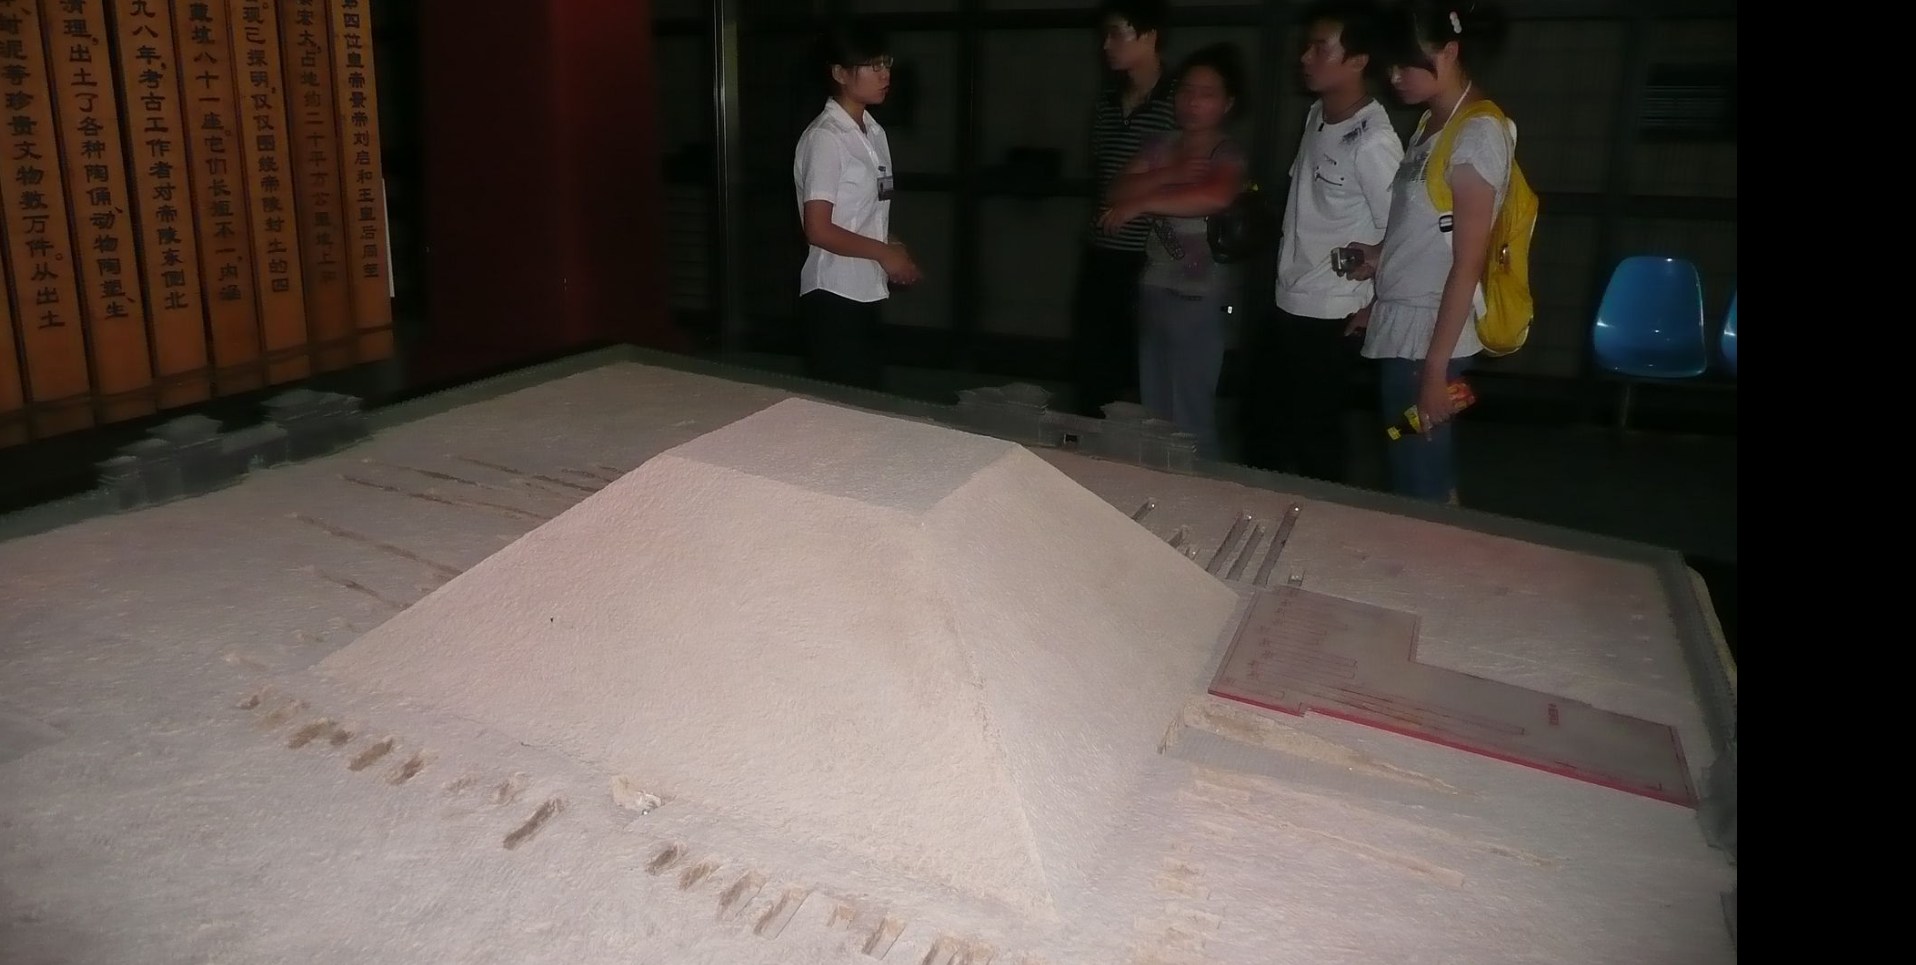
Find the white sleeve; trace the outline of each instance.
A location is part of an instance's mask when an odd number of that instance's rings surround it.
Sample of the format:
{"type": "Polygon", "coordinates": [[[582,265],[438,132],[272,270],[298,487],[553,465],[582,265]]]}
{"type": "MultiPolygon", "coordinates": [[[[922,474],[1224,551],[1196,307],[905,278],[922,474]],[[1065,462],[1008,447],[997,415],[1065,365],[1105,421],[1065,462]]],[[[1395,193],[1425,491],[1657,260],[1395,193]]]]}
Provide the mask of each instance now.
{"type": "Polygon", "coordinates": [[[839,144],[826,132],[814,130],[806,133],[801,140],[797,150],[795,182],[801,204],[812,201],[836,202],[845,167],[845,159],[839,144]]]}
{"type": "Polygon", "coordinates": [[[1392,128],[1385,126],[1382,130],[1374,132],[1362,142],[1355,153],[1356,177],[1369,209],[1374,226],[1380,229],[1387,229],[1391,205],[1393,185],[1405,151],[1392,128]]]}
{"type": "Polygon", "coordinates": [[[1449,166],[1451,171],[1469,165],[1484,181],[1491,184],[1500,199],[1507,183],[1514,147],[1514,138],[1502,127],[1502,123],[1494,117],[1477,117],[1469,120],[1458,133],[1452,149],[1449,166]]]}

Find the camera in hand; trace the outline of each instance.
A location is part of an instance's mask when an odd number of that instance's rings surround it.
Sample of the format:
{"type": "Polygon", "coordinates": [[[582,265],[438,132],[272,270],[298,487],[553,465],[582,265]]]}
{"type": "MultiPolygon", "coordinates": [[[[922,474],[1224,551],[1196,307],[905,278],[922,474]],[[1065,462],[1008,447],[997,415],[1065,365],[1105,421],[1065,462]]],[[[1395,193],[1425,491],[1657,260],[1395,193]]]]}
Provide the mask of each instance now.
{"type": "MultiPolygon", "coordinates": [[[[1394,442],[1407,436],[1423,433],[1422,418],[1416,405],[1406,408],[1402,419],[1385,430],[1387,437],[1394,442]]],[[[1474,392],[1468,384],[1459,378],[1449,383],[1448,392],[1453,414],[1464,410],[1477,401],[1474,392]]]]}
{"type": "Polygon", "coordinates": [[[1335,274],[1347,276],[1365,261],[1364,251],[1353,246],[1334,249],[1331,254],[1331,265],[1335,274]]]}

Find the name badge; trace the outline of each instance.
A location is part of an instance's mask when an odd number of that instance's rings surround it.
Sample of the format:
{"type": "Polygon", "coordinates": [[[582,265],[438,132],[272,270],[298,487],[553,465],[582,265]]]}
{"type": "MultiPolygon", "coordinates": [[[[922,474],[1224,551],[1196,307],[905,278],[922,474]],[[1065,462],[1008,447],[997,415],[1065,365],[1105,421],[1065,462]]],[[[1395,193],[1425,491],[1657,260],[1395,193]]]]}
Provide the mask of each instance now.
{"type": "Polygon", "coordinates": [[[878,199],[882,201],[888,201],[892,199],[895,189],[895,177],[891,175],[881,175],[878,180],[878,199]]]}

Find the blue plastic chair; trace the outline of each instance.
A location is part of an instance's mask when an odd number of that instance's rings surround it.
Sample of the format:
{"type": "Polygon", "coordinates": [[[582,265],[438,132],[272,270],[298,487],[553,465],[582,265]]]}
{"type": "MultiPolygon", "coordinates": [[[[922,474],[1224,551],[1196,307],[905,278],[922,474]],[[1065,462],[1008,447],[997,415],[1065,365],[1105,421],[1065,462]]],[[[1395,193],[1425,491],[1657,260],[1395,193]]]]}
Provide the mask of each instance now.
{"type": "Polygon", "coordinates": [[[1732,301],[1720,338],[1720,353],[1731,375],[1737,375],[1737,296],[1733,294],[1732,301]]]}
{"type": "Polygon", "coordinates": [[[1671,381],[1699,377],[1709,369],[1710,355],[1705,330],[1701,281],[1695,264],[1683,259],[1652,256],[1636,256],[1624,259],[1614,271],[1598,311],[1593,334],[1594,359],[1599,369],[1623,378],[1623,392],[1618,414],[1619,427],[1626,426],[1636,381],[1671,381]]]}

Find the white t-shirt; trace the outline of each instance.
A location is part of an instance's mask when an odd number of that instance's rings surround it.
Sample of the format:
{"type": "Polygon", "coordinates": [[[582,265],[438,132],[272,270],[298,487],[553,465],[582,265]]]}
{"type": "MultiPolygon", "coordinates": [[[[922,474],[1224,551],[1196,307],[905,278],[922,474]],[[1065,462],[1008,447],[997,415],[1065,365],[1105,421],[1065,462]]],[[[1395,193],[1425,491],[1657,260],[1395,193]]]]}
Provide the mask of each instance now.
{"type": "MultiPolygon", "coordinates": [[[[1453,261],[1450,235],[1440,226],[1438,213],[1430,201],[1426,180],[1427,163],[1441,132],[1432,130],[1421,141],[1410,146],[1397,172],[1388,227],[1375,280],[1377,303],[1370,320],[1363,352],[1365,357],[1421,359],[1427,355],[1442,295],[1453,261]]],[[[1514,121],[1504,132],[1494,117],[1476,117],[1466,121],[1454,140],[1449,165],[1454,189],[1454,172],[1468,166],[1495,190],[1493,214],[1501,208],[1507,188],[1516,135],[1514,121]]],[[[1483,350],[1474,326],[1475,315],[1464,327],[1451,357],[1458,358],[1474,355],[1483,350]]]]}
{"type": "Polygon", "coordinates": [[[1309,108],[1299,149],[1290,172],[1291,180],[1278,259],[1276,306],[1285,312],[1309,318],[1344,318],[1362,309],[1372,298],[1372,282],[1347,279],[1331,270],[1331,251],[1352,242],[1376,245],[1384,236],[1391,208],[1391,186],[1405,152],[1384,108],[1373,99],[1344,122],[1326,123],[1321,100],[1309,108]]]}
{"type": "MultiPolygon", "coordinates": [[[[832,202],[832,223],[859,235],[881,241],[889,240],[889,200],[880,200],[880,181],[895,177],[887,136],[876,119],[866,112],[864,132],[837,101],[828,101],[823,111],[803,132],[797,146],[793,170],[802,224],[804,205],[809,201],[832,202]]],[[[877,261],[839,256],[812,246],[801,270],[800,295],[821,289],[853,301],[872,302],[889,297],[888,277],[877,261]]]]}

